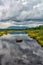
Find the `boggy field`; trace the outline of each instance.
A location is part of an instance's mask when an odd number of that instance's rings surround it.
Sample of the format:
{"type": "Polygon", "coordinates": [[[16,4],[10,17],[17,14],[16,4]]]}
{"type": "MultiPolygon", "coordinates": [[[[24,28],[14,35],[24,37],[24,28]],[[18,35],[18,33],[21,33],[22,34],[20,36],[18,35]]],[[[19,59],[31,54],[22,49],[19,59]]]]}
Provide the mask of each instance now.
{"type": "Polygon", "coordinates": [[[7,36],[8,33],[16,31],[22,31],[26,33],[31,37],[35,39],[42,47],[43,45],[43,26],[40,26],[38,27],[26,29],[1,29],[0,32],[0,36],[4,35],[5,33],[7,36]]]}

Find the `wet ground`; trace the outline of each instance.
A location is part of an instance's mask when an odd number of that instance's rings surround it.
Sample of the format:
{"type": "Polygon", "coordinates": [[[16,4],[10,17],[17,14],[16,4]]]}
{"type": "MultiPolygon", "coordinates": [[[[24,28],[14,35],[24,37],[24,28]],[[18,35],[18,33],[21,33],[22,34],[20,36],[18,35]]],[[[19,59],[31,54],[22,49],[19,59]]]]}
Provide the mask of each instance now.
{"type": "Polygon", "coordinates": [[[9,35],[4,35],[0,37],[0,65],[43,65],[43,48],[41,48],[41,46],[33,39],[28,36],[29,35],[23,34],[22,35],[20,34],[21,35],[15,34],[7,34],[9,35]],[[22,39],[22,42],[16,42],[16,39],[22,39]]]}

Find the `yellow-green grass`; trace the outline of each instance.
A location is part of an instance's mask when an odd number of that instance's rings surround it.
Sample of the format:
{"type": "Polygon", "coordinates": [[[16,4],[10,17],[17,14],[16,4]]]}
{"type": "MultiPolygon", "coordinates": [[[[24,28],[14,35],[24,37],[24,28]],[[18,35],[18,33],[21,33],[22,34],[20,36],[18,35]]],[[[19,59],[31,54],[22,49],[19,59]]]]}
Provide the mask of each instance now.
{"type": "Polygon", "coordinates": [[[42,46],[43,46],[43,28],[42,30],[38,29],[40,30],[29,30],[29,36],[37,40],[38,43],[42,46]]]}
{"type": "Polygon", "coordinates": [[[5,35],[3,34],[7,35],[9,33],[15,31],[13,30],[0,30],[0,36],[5,35]]]}

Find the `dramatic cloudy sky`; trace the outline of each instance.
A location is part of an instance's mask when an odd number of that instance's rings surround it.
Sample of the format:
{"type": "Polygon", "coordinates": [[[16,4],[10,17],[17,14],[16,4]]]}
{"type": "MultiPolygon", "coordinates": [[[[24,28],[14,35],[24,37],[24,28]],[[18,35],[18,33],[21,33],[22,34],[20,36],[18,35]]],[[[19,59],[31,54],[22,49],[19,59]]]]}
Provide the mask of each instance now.
{"type": "Polygon", "coordinates": [[[25,25],[32,26],[35,25],[33,26],[40,24],[38,25],[43,24],[43,0],[0,0],[0,28],[5,28],[9,26],[20,25],[25,25]]]}

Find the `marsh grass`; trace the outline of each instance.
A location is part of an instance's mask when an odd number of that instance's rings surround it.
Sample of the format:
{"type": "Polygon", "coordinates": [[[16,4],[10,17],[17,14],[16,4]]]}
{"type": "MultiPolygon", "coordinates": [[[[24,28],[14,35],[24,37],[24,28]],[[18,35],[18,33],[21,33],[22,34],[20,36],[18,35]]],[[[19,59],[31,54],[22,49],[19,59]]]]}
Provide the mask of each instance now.
{"type": "Polygon", "coordinates": [[[29,29],[29,36],[37,40],[39,44],[43,47],[43,26],[39,26],[39,27],[31,29],[30,31],[29,29]]]}
{"type": "Polygon", "coordinates": [[[26,32],[30,37],[36,39],[38,43],[42,46],[43,46],[43,26],[40,26],[38,27],[26,29],[17,29],[19,30],[14,29],[10,29],[0,30],[0,36],[4,35],[5,34],[6,35],[11,32],[18,31],[26,32]]]}

